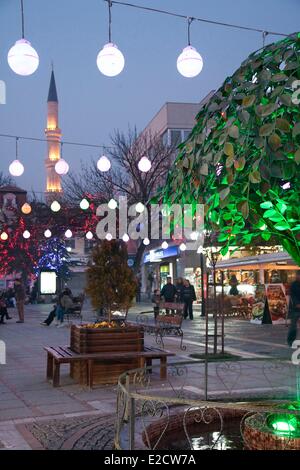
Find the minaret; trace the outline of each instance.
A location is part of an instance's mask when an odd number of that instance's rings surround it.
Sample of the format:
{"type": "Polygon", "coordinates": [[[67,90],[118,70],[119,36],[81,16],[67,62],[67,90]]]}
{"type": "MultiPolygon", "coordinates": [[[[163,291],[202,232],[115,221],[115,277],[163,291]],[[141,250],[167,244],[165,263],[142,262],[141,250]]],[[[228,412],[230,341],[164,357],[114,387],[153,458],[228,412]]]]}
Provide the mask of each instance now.
{"type": "Polygon", "coordinates": [[[55,165],[60,158],[60,150],[61,152],[60,143],[62,134],[58,124],[58,100],[55,80],[53,68],[52,69],[50,84],[47,103],[48,108],[47,119],[47,127],[45,130],[46,137],[48,141],[48,155],[45,161],[47,178],[45,195],[46,199],[46,202],[50,202],[61,195],[62,191],[61,184],[61,177],[55,172],[55,165]]]}

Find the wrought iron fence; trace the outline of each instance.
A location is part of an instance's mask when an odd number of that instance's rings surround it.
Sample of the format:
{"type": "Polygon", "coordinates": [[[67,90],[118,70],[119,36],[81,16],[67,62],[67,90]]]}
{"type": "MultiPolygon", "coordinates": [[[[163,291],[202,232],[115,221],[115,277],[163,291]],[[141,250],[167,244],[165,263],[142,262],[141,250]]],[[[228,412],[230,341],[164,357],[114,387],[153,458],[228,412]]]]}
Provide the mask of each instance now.
{"type": "Polygon", "coordinates": [[[184,362],[168,365],[167,380],[161,381],[156,367],[147,367],[126,372],[120,376],[118,385],[117,414],[115,433],[115,448],[120,449],[147,449],[154,450],[176,448],[181,450],[190,449],[227,449],[229,428],[234,424],[234,433],[237,448],[256,449],[300,449],[300,407],[297,402],[297,368],[287,362],[275,361],[259,364],[258,361],[250,365],[248,361],[244,363],[217,363],[210,371],[210,400],[203,400],[205,375],[202,362],[196,360],[193,364],[184,362]],[[251,390],[251,376],[255,382],[251,390]]]}

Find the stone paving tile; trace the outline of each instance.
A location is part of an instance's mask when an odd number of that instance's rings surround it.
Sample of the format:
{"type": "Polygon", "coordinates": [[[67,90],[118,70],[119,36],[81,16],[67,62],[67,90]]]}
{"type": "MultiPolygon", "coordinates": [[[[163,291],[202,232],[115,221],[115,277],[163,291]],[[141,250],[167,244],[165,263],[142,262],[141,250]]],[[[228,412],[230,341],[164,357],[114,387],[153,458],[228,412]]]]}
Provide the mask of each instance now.
{"type": "Polygon", "coordinates": [[[36,409],[46,415],[56,414],[61,413],[66,413],[82,411],[89,411],[90,407],[87,405],[82,404],[75,402],[71,403],[65,403],[63,404],[59,403],[43,405],[38,405],[36,409]]]}
{"type": "Polygon", "coordinates": [[[1,450],[30,450],[31,448],[30,446],[15,428],[12,430],[6,430],[2,432],[0,429],[0,442],[2,442],[4,449],[1,450]]]}
{"type": "Polygon", "coordinates": [[[23,407],[1,410],[0,417],[0,422],[9,419],[14,419],[36,416],[39,414],[35,411],[34,411],[28,407],[23,407]]]}
{"type": "Polygon", "coordinates": [[[23,408],[24,406],[24,402],[20,400],[16,399],[9,399],[11,400],[0,401],[0,417],[1,415],[3,410],[5,410],[17,408],[23,408]]]}

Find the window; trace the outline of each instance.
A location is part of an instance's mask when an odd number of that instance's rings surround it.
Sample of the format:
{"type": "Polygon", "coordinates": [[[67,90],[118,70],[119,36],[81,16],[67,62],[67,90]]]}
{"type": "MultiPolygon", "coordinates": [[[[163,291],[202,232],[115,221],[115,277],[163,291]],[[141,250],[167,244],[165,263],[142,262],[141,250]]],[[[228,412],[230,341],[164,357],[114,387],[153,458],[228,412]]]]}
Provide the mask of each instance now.
{"type": "Polygon", "coordinates": [[[171,137],[170,142],[172,147],[175,146],[179,145],[181,142],[182,141],[181,130],[172,130],[170,131],[171,137]]]}
{"type": "Polygon", "coordinates": [[[183,141],[185,141],[188,137],[191,132],[191,130],[184,130],[183,133],[183,141]]]}

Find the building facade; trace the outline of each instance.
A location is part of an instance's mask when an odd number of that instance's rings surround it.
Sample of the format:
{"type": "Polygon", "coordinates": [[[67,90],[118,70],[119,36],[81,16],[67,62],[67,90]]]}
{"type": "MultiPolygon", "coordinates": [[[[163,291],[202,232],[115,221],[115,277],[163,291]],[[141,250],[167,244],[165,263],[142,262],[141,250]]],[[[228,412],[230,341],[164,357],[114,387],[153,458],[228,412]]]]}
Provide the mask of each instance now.
{"type": "MultiPolygon", "coordinates": [[[[181,241],[168,240],[168,247],[164,249],[161,246],[162,240],[156,240],[151,242],[144,256],[141,268],[142,286],[142,290],[149,299],[152,290],[156,288],[161,288],[166,282],[167,276],[171,276],[174,281],[178,277],[184,277],[190,280],[200,292],[199,263],[199,255],[194,252],[181,252],[179,248],[181,241]]],[[[181,143],[185,141],[196,124],[196,117],[200,110],[209,100],[215,91],[212,91],[199,102],[195,103],[186,103],[166,102],[145,128],[141,135],[149,135],[160,138],[163,145],[176,148],[181,143]]],[[[176,157],[175,151],[169,164],[171,165],[176,157]]]]}

